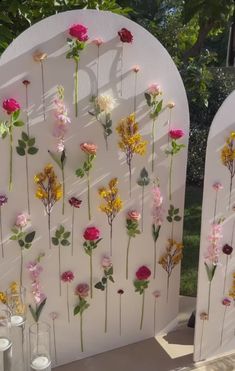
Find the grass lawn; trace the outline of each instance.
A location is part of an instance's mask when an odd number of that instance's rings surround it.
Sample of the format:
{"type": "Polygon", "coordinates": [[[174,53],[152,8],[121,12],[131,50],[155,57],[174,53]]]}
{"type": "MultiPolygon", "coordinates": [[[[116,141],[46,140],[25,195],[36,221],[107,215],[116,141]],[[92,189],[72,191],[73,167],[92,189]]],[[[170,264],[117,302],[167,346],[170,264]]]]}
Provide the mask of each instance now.
{"type": "Polygon", "coordinates": [[[199,256],[200,234],[201,222],[202,188],[194,186],[188,186],[186,189],[185,207],[184,222],[184,231],[183,236],[184,252],[184,256],[182,261],[181,276],[181,295],[190,296],[197,296],[197,280],[198,262],[199,256]]]}

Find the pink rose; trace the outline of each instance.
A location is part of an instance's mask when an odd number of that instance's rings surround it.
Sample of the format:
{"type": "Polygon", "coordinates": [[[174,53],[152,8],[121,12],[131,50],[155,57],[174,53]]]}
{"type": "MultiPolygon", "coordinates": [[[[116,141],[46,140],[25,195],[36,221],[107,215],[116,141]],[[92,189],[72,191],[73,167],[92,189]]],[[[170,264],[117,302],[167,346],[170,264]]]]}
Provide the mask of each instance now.
{"type": "Polygon", "coordinates": [[[62,281],[66,283],[68,282],[72,282],[74,278],[74,275],[72,271],[64,271],[66,272],[62,273],[61,278],[62,281]]]}
{"type": "Polygon", "coordinates": [[[125,28],[122,28],[119,32],[118,30],[118,34],[120,38],[120,40],[124,43],[132,43],[133,39],[133,36],[131,32],[125,28]]]}
{"type": "Polygon", "coordinates": [[[9,99],[7,99],[3,101],[3,109],[7,111],[7,114],[11,114],[20,109],[21,108],[20,105],[15,99],[11,98],[9,99]]]}
{"type": "Polygon", "coordinates": [[[101,38],[96,38],[92,40],[92,43],[99,47],[100,46],[104,43],[104,40],[101,38]]]}
{"type": "Polygon", "coordinates": [[[81,298],[86,298],[89,294],[89,285],[85,283],[81,283],[80,285],[79,283],[75,289],[75,294],[79,296],[81,298]]]}
{"type": "Polygon", "coordinates": [[[129,211],[127,215],[127,218],[132,220],[135,221],[139,221],[141,218],[141,214],[138,212],[134,210],[130,211],[129,211]]]}
{"type": "Polygon", "coordinates": [[[83,236],[85,240],[92,241],[99,239],[100,235],[100,230],[95,227],[88,227],[84,232],[83,236]]]}
{"type": "Polygon", "coordinates": [[[95,155],[97,151],[97,146],[95,144],[91,143],[82,143],[80,146],[81,150],[86,153],[88,154],[95,155]]]}
{"type": "Polygon", "coordinates": [[[218,191],[223,189],[223,185],[221,183],[217,182],[212,185],[214,186],[212,186],[215,191],[218,191]]]}
{"type": "Polygon", "coordinates": [[[142,266],[137,270],[136,275],[137,279],[140,280],[146,280],[150,277],[151,273],[150,269],[149,268],[145,266],[142,266]]]}
{"type": "Polygon", "coordinates": [[[112,267],[112,261],[110,257],[106,256],[104,256],[101,263],[102,267],[105,269],[112,267]]]}
{"type": "Polygon", "coordinates": [[[29,220],[29,216],[28,215],[24,213],[21,213],[17,215],[15,225],[18,227],[22,228],[26,226],[27,226],[29,220]]]}
{"type": "Polygon", "coordinates": [[[185,134],[183,130],[179,129],[171,129],[169,133],[169,136],[173,139],[178,139],[182,138],[185,134]]]}
{"type": "Polygon", "coordinates": [[[84,42],[88,40],[88,33],[87,35],[88,28],[81,24],[75,24],[71,26],[69,30],[69,34],[73,37],[74,37],[80,41],[80,42],[84,42]]]}
{"type": "Polygon", "coordinates": [[[157,290],[152,293],[155,298],[161,297],[160,296],[160,291],[157,290]]]}
{"type": "Polygon", "coordinates": [[[138,65],[136,65],[132,67],[133,72],[138,73],[140,70],[140,66],[138,65]]]}
{"type": "Polygon", "coordinates": [[[151,95],[157,96],[157,95],[161,94],[161,90],[160,85],[156,84],[158,83],[154,83],[152,84],[148,87],[148,91],[147,92],[151,95]]]}

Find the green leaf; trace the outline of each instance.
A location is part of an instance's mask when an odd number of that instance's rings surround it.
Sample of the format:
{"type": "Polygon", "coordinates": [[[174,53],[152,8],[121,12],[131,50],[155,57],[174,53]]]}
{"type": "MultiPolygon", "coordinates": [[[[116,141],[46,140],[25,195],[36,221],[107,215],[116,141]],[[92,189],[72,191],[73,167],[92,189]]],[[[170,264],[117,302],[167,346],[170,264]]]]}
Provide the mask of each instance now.
{"type": "Polygon", "coordinates": [[[18,142],[19,146],[25,149],[26,147],[26,143],[22,140],[18,140],[18,142]]]}
{"type": "Polygon", "coordinates": [[[24,126],[24,122],[22,121],[16,121],[12,124],[16,127],[20,127],[24,126]]]}
{"type": "Polygon", "coordinates": [[[74,316],[78,314],[79,314],[80,310],[80,305],[77,305],[74,309],[74,316]]]}
{"type": "Polygon", "coordinates": [[[20,247],[24,247],[25,244],[23,240],[21,239],[19,240],[18,241],[18,242],[20,246],[20,247]]]}
{"type": "Polygon", "coordinates": [[[64,246],[69,246],[70,244],[70,242],[68,240],[64,239],[61,241],[61,245],[64,246]]]}
{"type": "Polygon", "coordinates": [[[28,154],[33,155],[37,153],[39,149],[35,147],[32,147],[28,148],[28,152],[27,150],[28,154]]]}
{"type": "Polygon", "coordinates": [[[114,280],[112,276],[109,276],[109,280],[114,283],[114,280]]]}
{"type": "Polygon", "coordinates": [[[36,141],[35,138],[31,138],[27,141],[29,142],[27,143],[29,147],[35,146],[34,145],[36,141]]]}
{"type": "Polygon", "coordinates": [[[52,237],[52,241],[53,245],[58,246],[59,244],[59,239],[55,237],[52,237]]]}
{"type": "Polygon", "coordinates": [[[179,208],[176,208],[174,211],[174,215],[177,215],[179,212],[179,208]]]}
{"type": "Polygon", "coordinates": [[[177,215],[177,216],[174,217],[174,221],[180,221],[182,218],[181,217],[177,215]]]}
{"type": "Polygon", "coordinates": [[[96,283],[94,287],[97,289],[99,289],[103,291],[104,291],[105,287],[103,286],[102,282],[97,282],[99,283],[96,283]]]}
{"type": "Polygon", "coordinates": [[[107,278],[106,277],[102,277],[102,284],[106,284],[107,282],[107,278]]]}
{"type": "Polygon", "coordinates": [[[17,227],[13,227],[12,229],[11,227],[11,231],[15,234],[18,234],[19,231],[17,227]]]}
{"type": "Polygon", "coordinates": [[[59,157],[58,159],[58,156],[52,152],[48,150],[48,152],[52,159],[54,160],[61,170],[62,170],[62,165],[60,159],[59,157]]]}
{"type": "Polygon", "coordinates": [[[34,240],[36,232],[34,231],[33,231],[29,233],[25,236],[25,241],[26,243],[30,243],[34,240]]]}
{"type": "Polygon", "coordinates": [[[31,305],[29,305],[29,309],[32,316],[35,322],[37,322],[38,318],[37,320],[37,316],[34,310],[31,305]]]}
{"type": "Polygon", "coordinates": [[[62,235],[65,231],[65,229],[63,225],[60,225],[59,230],[60,234],[62,235]]]}
{"type": "Polygon", "coordinates": [[[37,320],[38,322],[39,318],[44,306],[46,303],[47,298],[45,298],[40,304],[37,308],[36,311],[37,320]]]}
{"type": "Polygon", "coordinates": [[[166,218],[169,223],[170,221],[170,224],[173,220],[172,217],[168,216],[166,217],[168,218],[166,218]]]}
{"type": "Polygon", "coordinates": [[[10,240],[14,240],[12,241],[18,240],[18,237],[15,235],[14,235],[10,237],[10,240]]]}
{"type": "Polygon", "coordinates": [[[31,243],[26,243],[24,247],[26,248],[24,249],[28,249],[33,245],[31,243]]]}
{"type": "Polygon", "coordinates": [[[13,123],[17,122],[18,119],[20,115],[20,109],[16,110],[18,111],[13,112],[12,117],[12,119],[13,123]]]}
{"type": "Polygon", "coordinates": [[[23,141],[26,142],[29,140],[29,136],[28,138],[27,132],[26,134],[23,130],[22,132],[21,135],[23,141]]]}
{"type": "Polygon", "coordinates": [[[68,231],[63,234],[63,238],[66,239],[70,237],[71,233],[71,232],[68,231]]]}
{"type": "Polygon", "coordinates": [[[84,177],[85,173],[83,169],[82,168],[78,168],[80,169],[77,169],[75,173],[77,177],[82,178],[84,177]]]}
{"type": "Polygon", "coordinates": [[[22,147],[17,146],[16,149],[16,150],[18,154],[18,155],[23,156],[25,155],[25,149],[22,147]]]}
{"type": "Polygon", "coordinates": [[[144,94],[148,107],[149,106],[151,106],[151,95],[147,93],[144,94]]]}

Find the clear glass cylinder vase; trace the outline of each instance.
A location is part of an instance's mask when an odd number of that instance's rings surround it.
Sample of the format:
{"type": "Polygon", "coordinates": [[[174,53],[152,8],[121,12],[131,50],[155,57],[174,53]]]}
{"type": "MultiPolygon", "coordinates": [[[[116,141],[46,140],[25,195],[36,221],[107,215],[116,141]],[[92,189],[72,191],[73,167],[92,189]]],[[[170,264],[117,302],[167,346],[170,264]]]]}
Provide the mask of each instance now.
{"type": "Polygon", "coordinates": [[[23,287],[18,287],[16,284],[13,288],[13,286],[6,291],[7,299],[8,306],[11,313],[11,325],[14,326],[20,326],[24,324],[26,320],[26,303],[25,305],[26,289],[23,287]]]}
{"type": "Polygon", "coordinates": [[[10,348],[12,344],[11,335],[11,327],[10,312],[6,307],[2,306],[0,308],[0,352],[2,352],[10,348]]]}
{"type": "Polygon", "coordinates": [[[30,358],[30,366],[32,370],[48,370],[51,364],[50,335],[50,327],[47,323],[43,322],[37,322],[30,326],[29,331],[30,358]]]}

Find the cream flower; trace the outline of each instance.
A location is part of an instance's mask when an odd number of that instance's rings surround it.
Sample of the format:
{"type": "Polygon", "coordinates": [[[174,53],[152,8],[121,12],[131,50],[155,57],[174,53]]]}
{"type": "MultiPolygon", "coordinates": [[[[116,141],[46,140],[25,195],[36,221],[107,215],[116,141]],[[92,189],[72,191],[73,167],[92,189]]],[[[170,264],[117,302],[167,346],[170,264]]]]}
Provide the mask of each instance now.
{"type": "Polygon", "coordinates": [[[113,97],[109,95],[101,95],[97,97],[96,96],[95,103],[100,109],[100,111],[102,111],[106,113],[110,113],[114,108],[115,101],[113,97]]]}

